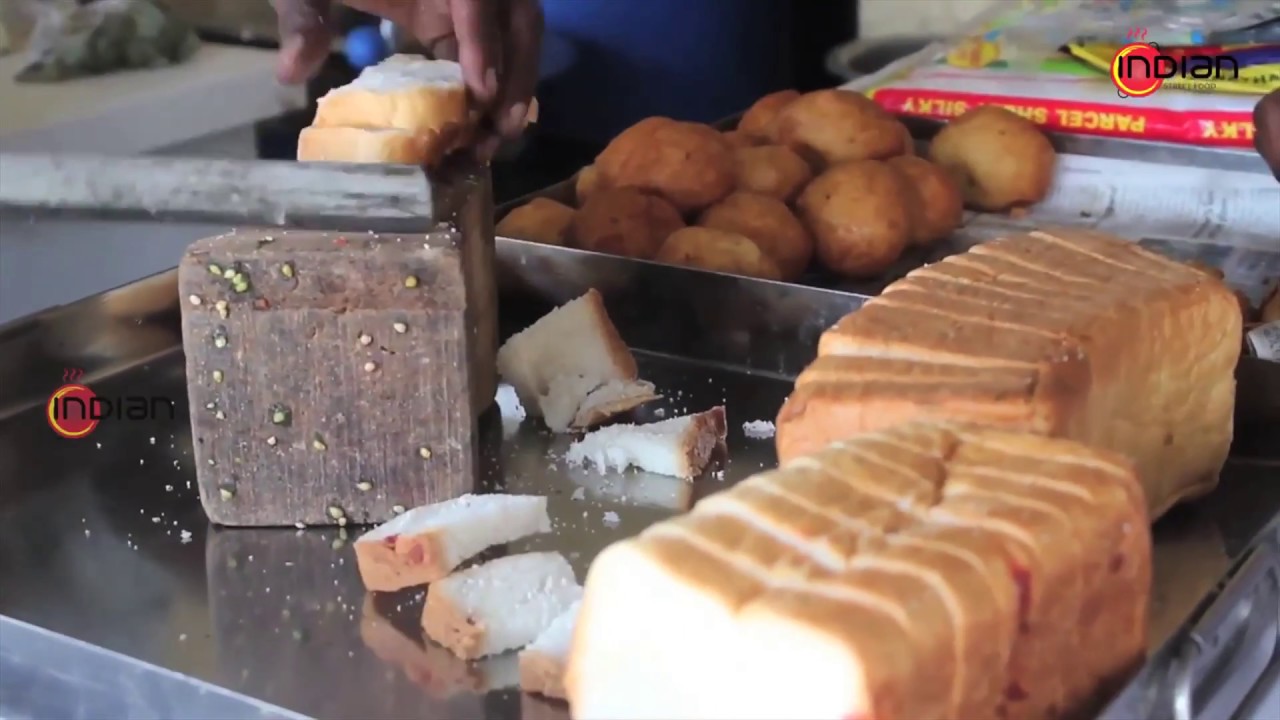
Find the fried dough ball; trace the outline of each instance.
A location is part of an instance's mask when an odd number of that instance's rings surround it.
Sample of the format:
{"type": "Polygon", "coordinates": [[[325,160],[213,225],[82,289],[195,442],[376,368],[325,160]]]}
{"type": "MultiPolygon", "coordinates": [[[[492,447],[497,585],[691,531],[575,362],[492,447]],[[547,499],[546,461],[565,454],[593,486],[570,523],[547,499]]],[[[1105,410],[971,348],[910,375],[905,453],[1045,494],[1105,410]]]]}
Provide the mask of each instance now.
{"type": "Polygon", "coordinates": [[[813,254],[813,242],[807,230],[782,201],[768,196],[742,192],[736,192],[704,211],[698,222],[698,226],[740,234],[753,241],[777,266],[783,280],[794,280],[800,277],[808,266],[813,254]]]}
{"type": "Polygon", "coordinates": [[[761,141],[768,141],[774,137],[773,130],[774,124],[782,110],[802,96],[798,91],[788,89],[772,93],[758,99],[744,114],[740,120],[737,129],[740,133],[756,138],[761,141]]]}
{"type": "Polygon", "coordinates": [[[734,167],[732,146],[722,133],[708,126],[657,117],[652,117],[641,121],[619,134],[597,158],[595,164],[602,180],[611,188],[632,187],[661,195],[683,212],[700,210],[718,201],[730,193],[734,186],[734,167]]]}
{"type": "Polygon", "coordinates": [[[535,198],[526,204],[512,210],[496,225],[495,234],[499,236],[558,246],[564,245],[575,210],[561,203],[545,198],[535,198]]]}
{"type": "Polygon", "coordinates": [[[763,141],[737,130],[729,130],[722,133],[724,137],[734,149],[741,148],[753,147],[761,144],[763,141]]]}
{"type": "Polygon", "coordinates": [[[603,185],[598,171],[594,165],[588,165],[580,170],[577,175],[575,181],[575,195],[578,207],[582,207],[593,193],[604,186],[603,185]]]}
{"type": "Polygon", "coordinates": [[[963,200],[956,182],[946,170],[922,158],[911,156],[900,156],[887,161],[889,165],[899,171],[918,194],[919,206],[913,220],[913,243],[919,245],[931,245],[951,235],[960,225],[963,219],[963,200]]]}
{"type": "Polygon", "coordinates": [[[889,113],[861,94],[849,91],[832,89],[808,93],[788,105],[779,115],[774,127],[774,141],[795,150],[816,167],[827,167],[847,160],[882,159],[903,154],[906,135],[903,125],[889,113]]]}
{"type": "Polygon", "coordinates": [[[949,170],[956,178],[967,204],[979,210],[1000,211],[1041,201],[1047,195],[1053,176],[1056,154],[1048,139],[1033,123],[1002,107],[988,105],[971,110],[953,120],[934,137],[929,149],[929,159],[949,170]]]}
{"type": "Polygon", "coordinates": [[[657,262],[771,280],[781,280],[781,272],[774,261],[767,255],[750,239],[737,233],[695,226],[678,230],[667,238],[655,258],[657,262]]]}
{"type": "Polygon", "coordinates": [[[603,189],[593,193],[590,198],[574,215],[568,238],[572,247],[645,260],[653,259],[665,239],[673,232],[686,226],[678,210],[662,198],[629,188],[603,189]]]}
{"type": "Polygon", "coordinates": [[[804,159],[788,148],[774,145],[763,145],[758,147],[738,148],[734,153],[735,164],[736,190],[757,193],[777,198],[785,202],[790,202],[813,177],[812,170],[804,159]]]}
{"type": "Polygon", "coordinates": [[[915,140],[910,131],[905,125],[902,125],[902,129],[904,136],[903,156],[916,156],[915,140]]]}
{"type": "Polygon", "coordinates": [[[902,174],[886,163],[872,160],[862,160],[840,164],[819,175],[802,192],[796,203],[802,220],[815,237],[817,256],[822,264],[834,272],[847,277],[867,277],[879,274],[895,262],[910,242],[913,234],[912,216],[917,199],[902,174]]]}

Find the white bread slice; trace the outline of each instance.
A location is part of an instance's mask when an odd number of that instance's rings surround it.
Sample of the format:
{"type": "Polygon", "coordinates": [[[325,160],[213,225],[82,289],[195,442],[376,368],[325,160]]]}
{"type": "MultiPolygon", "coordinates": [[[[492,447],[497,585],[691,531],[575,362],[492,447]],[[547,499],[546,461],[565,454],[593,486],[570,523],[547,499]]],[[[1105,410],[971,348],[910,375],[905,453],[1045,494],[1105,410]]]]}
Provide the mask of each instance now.
{"type": "Polygon", "coordinates": [[[602,475],[610,470],[620,472],[634,466],[644,471],[686,479],[694,478],[702,473],[716,448],[725,443],[726,423],[724,407],[718,406],[707,411],[643,425],[619,424],[596,430],[570,446],[567,455],[568,462],[577,465],[592,463],[602,475]]]}
{"type": "Polygon", "coordinates": [[[319,99],[313,127],[332,127],[398,129],[417,135],[436,133],[452,125],[468,124],[469,103],[460,65],[455,62],[398,54],[365,69],[349,84],[331,90],[319,99]]]}
{"type": "MultiPolygon", "coordinates": [[[[513,386],[526,412],[536,416],[543,416],[542,405],[557,378],[570,389],[582,392],[583,399],[593,390],[610,381],[636,381],[639,373],[634,357],[608,316],[599,292],[592,289],[582,296],[555,309],[506,341],[498,351],[497,364],[500,375],[513,386]]],[[[550,400],[573,406],[572,398],[562,398],[558,395],[550,400]]],[[[571,414],[557,407],[557,413],[566,413],[571,421],[579,408],[575,405],[571,414]]]]}
{"type": "Polygon", "coordinates": [[[463,659],[471,660],[521,648],[532,642],[574,603],[581,599],[582,589],[566,559],[558,552],[539,552],[504,557],[453,574],[429,586],[421,622],[427,636],[463,659]]]}
{"type": "Polygon", "coordinates": [[[538,398],[545,425],[554,432],[561,433],[571,430],[586,430],[646,403],[660,398],[651,382],[637,380],[609,380],[602,384],[591,378],[580,375],[560,375],[553,379],[546,394],[538,398]]]}
{"type": "Polygon", "coordinates": [[[536,640],[519,654],[520,687],[523,691],[565,700],[564,673],[572,643],[572,637],[580,606],[579,601],[574,603],[550,624],[536,640]]]}
{"type": "Polygon", "coordinates": [[[298,141],[298,160],[320,162],[373,163],[425,165],[434,163],[446,149],[435,135],[416,135],[405,130],[343,127],[308,127],[301,131],[298,141]]]}
{"type": "Polygon", "coordinates": [[[360,574],[367,589],[375,591],[392,591],[433,582],[445,576],[464,561],[491,546],[514,541],[533,534],[549,532],[551,528],[546,497],[498,494],[468,494],[454,499],[413,509],[364,534],[353,543],[360,574]]]}

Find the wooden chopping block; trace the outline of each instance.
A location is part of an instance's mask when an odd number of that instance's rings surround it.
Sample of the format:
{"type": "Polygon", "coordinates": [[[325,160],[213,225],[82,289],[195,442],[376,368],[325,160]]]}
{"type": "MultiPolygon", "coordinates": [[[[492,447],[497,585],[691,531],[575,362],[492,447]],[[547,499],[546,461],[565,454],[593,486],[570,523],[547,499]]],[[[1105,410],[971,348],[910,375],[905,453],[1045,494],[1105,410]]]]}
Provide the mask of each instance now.
{"type": "Polygon", "coordinates": [[[298,231],[242,231],[197,241],[186,251],[178,271],[195,458],[201,499],[210,520],[221,525],[262,526],[382,523],[407,508],[451,498],[474,490],[478,462],[477,421],[496,395],[497,306],[490,219],[468,218],[479,232],[464,241],[459,231],[445,228],[427,235],[342,234],[298,231]]]}

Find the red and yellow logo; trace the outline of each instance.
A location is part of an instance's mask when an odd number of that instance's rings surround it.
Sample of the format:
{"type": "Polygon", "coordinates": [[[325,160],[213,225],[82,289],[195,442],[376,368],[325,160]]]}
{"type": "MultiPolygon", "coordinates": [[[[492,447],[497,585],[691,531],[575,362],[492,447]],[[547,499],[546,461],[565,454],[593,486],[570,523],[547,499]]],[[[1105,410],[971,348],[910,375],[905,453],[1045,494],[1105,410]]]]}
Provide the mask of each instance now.
{"type": "Polygon", "coordinates": [[[47,404],[46,412],[48,423],[55,433],[65,438],[74,439],[84,438],[95,430],[100,421],[91,410],[96,394],[86,386],[77,382],[83,375],[83,371],[69,369],[64,372],[63,379],[66,384],[58,388],[51,396],[47,404]]]}
{"type": "Polygon", "coordinates": [[[1121,48],[1113,58],[1110,69],[1111,77],[1121,97],[1147,97],[1162,87],[1164,79],[1155,75],[1152,69],[1156,67],[1156,59],[1160,54],[1158,47],[1149,43],[1131,43],[1121,48]]]}

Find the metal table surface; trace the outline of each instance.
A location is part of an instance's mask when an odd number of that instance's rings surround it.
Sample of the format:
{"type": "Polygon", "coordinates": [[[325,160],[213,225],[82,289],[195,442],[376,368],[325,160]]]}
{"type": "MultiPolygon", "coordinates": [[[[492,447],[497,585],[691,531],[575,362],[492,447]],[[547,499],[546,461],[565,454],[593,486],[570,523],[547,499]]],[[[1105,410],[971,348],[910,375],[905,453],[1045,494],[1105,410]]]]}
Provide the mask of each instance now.
{"type": "MultiPolygon", "coordinates": [[[[173,277],[167,274],[0,328],[0,602],[0,614],[29,625],[1,624],[0,715],[7,717],[261,717],[384,718],[565,717],[564,707],[514,692],[512,654],[470,665],[421,640],[417,620],[422,592],[367,596],[358,580],[347,533],[338,529],[218,529],[209,526],[196,500],[173,277]],[[68,440],[53,435],[43,415],[44,404],[72,367],[101,395],[146,394],[170,396],[181,408],[173,420],[104,420],[88,439],[68,440]],[[94,699],[118,680],[117,695],[94,699]]],[[[818,333],[861,301],[858,296],[691,271],[503,240],[500,255],[505,330],[520,327],[549,307],[594,286],[602,291],[624,338],[639,351],[642,374],[667,396],[647,413],[693,411],[724,402],[730,419],[729,451],[714,474],[695,483],[644,474],[606,476],[567,467],[560,458],[568,441],[496,411],[485,417],[486,487],[549,495],[555,531],[497,551],[553,548],[563,551],[581,575],[599,548],[775,462],[773,443],[744,436],[743,422],[772,419],[799,368],[811,357],[818,333]]],[[[1132,700],[1116,718],[1172,716],[1150,708],[1171,706],[1167,677],[1194,627],[1187,624],[1280,511],[1280,445],[1273,424],[1241,428],[1234,458],[1217,493],[1169,515],[1156,526],[1155,584],[1151,619],[1153,662],[1124,694],[1132,700]]]]}

